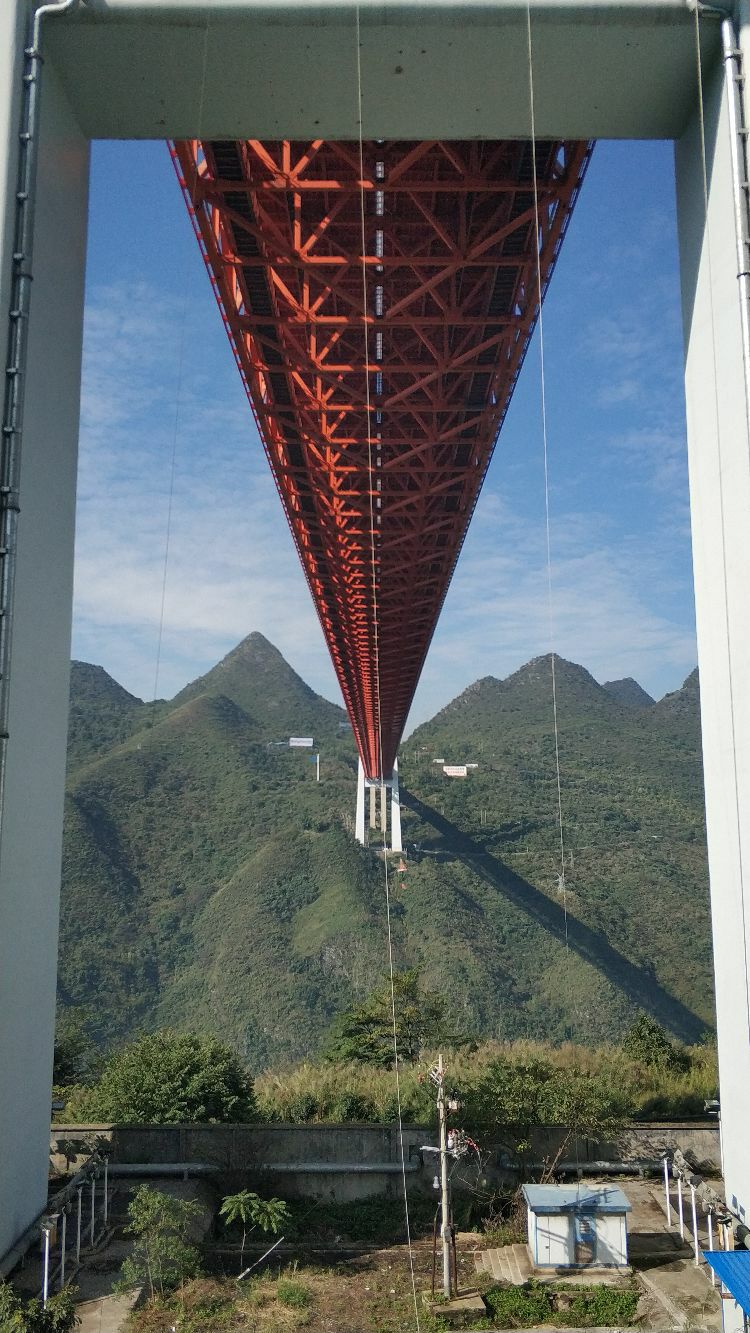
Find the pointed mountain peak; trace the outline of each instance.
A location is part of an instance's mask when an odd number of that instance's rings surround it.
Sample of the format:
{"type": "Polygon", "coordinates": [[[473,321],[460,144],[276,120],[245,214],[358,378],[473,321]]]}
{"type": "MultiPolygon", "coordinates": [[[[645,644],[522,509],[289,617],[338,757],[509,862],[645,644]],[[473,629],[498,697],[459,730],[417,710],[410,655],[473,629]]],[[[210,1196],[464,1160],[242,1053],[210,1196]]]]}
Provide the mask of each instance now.
{"type": "Polygon", "coordinates": [[[233,702],[250,718],[254,720],[267,739],[282,739],[285,734],[315,734],[316,729],[326,731],[336,730],[344,711],[315,693],[292,668],[278,649],[259,632],[252,632],[228,653],[216,666],[180,691],[171,702],[170,708],[177,708],[201,694],[222,695],[233,702]]]}
{"type": "Polygon", "coordinates": [[[695,668],[688,676],[678,690],[669,693],[656,703],[655,710],[663,716],[686,713],[694,714],[697,720],[699,716],[700,689],[698,668],[695,668]]]}
{"type": "Polygon", "coordinates": [[[106,703],[110,706],[139,706],[143,701],[126,691],[101,665],[92,664],[74,659],[71,663],[71,676],[70,689],[72,702],[85,701],[89,704],[106,703]]]}
{"type": "Polygon", "coordinates": [[[144,707],[142,700],[126,691],[102,666],[74,660],[71,664],[68,740],[68,764],[71,769],[92,759],[112,746],[125,740],[138,726],[144,707]]]}
{"type": "MultiPolygon", "coordinates": [[[[553,655],[549,653],[531,659],[503,681],[503,685],[507,688],[528,687],[551,688],[553,655]]],[[[563,657],[554,653],[554,668],[556,685],[564,684],[578,691],[583,690],[600,695],[604,693],[603,688],[584,667],[563,657]]]]}
{"type": "Polygon", "coordinates": [[[629,677],[611,681],[605,682],[602,687],[623,706],[637,708],[644,708],[651,707],[655,701],[640,685],[634,678],[629,677]]]}

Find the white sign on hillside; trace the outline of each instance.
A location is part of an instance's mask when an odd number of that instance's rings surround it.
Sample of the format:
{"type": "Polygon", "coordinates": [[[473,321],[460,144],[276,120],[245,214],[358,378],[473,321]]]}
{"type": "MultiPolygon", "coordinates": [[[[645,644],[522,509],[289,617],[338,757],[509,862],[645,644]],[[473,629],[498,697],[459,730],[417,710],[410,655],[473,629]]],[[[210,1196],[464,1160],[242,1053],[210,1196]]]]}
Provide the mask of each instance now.
{"type": "Polygon", "coordinates": [[[311,748],[314,742],[313,737],[289,737],[289,747],[306,748],[311,748]]]}
{"type": "Polygon", "coordinates": [[[467,765],[444,765],[443,770],[444,774],[449,777],[463,778],[467,778],[467,765]]]}

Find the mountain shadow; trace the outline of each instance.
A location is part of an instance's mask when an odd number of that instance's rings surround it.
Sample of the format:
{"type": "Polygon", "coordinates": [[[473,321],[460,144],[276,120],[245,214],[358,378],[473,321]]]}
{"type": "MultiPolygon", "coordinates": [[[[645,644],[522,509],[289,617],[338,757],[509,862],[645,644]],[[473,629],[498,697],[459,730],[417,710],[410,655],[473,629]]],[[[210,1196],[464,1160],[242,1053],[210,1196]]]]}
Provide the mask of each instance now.
{"type": "Polygon", "coordinates": [[[591,965],[625,996],[636,1007],[647,1011],[682,1041],[692,1043],[699,1041],[706,1030],[706,1022],[664,988],[651,973],[633,963],[613,947],[605,935],[591,928],[562,908],[533,885],[510,869],[504,862],[487,851],[469,835],[401,785],[401,803],[425,823],[430,825],[449,843],[445,849],[458,859],[475,875],[503,895],[508,901],[561,943],[567,944],[585,962],[591,965]]]}

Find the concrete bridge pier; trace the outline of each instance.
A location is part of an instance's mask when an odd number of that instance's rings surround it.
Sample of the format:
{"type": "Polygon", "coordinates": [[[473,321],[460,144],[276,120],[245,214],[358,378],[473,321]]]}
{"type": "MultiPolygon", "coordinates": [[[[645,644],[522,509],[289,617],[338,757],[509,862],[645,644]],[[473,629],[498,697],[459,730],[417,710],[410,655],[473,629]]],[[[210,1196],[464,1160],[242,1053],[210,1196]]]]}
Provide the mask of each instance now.
{"type": "MultiPolygon", "coordinates": [[[[738,273],[728,87],[723,68],[717,66],[705,83],[705,127],[709,202],[706,215],[698,110],[675,147],[685,354],[685,371],[691,515],[716,995],[724,1171],[729,1205],[747,1222],[750,1218],[750,1138],[747,1133],[750,1091],[750,661],[750,445],[747,368],[744,361],[741,312],[742,290],[738,273]]],[[[748,28],[745,20],[741,42],[748,53],[748,28]]]]}
{"type": "Polygon", "coordinates": [[[388,797],[390,793],[390,851],[400,852],[402,848],[400,807],[398,774],[398,762],[394,761],[393,774],[385,780],[366,778],[361,760],[359,760],[355,831],[356,838],[363,845],[367,844],[368,838],[365,826],[365,812],[369,794],[369,827],[373,832],[379,828],[385,842],[388,825],[388,797]]]}
{"type": "MultiPolygon", "coordinates": [[[[57,959],[58,922],[70,659],[76,481],[89,144],[79,130],[53,66],[44,69],[33,287],[31,301],[13,626],[6,778],[0,838],[0,1213],[0,1257],[46,1204],[57,959]]],[[[5,353],[16,181],[21,58],[25,43],[26,5],[19,0],[5,0],[0,7],[0,325],[0,336],[5,353]]]]}

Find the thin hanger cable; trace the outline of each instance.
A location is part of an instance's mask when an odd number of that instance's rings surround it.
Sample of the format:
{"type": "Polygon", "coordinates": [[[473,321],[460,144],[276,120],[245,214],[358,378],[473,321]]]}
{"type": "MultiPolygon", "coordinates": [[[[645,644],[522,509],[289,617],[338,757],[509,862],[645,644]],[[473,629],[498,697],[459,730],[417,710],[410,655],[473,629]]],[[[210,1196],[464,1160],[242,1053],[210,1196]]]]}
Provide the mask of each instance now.
{"type": "Polygon", "coordinates": [[[420,1333],[420,1321],[409,1207],[404,1143],[395,994],[394,959],[387,842],[386,790],[383,773],[382,719],[380,689],[379,633],[375,538],[374,473],[372,462],[372,441],[370,379],[365,192],[364,187],[364,154],[362,116],[363,106],[360,7],[358,3],[355,10],[356,32],[357,111],[360,181],[360,221],[361,227],[363,323],[365,355],[366,408],[371,549],[372,594],[379,761],[381,770],[381,784],[380,789],[387,933],[394,1067],[405,1225],[416,1330],[420,1333]]]}
{"type": "MultiPolygon", "coordinates": [[[[179,436],[179,425],[184,375],[188,298],[188,286],[185,282],[180,323],[180,335],[175,403],[173,422],[164,551],[162,575],[152,703],[152,711],[156,704],[158,696],[163,646],[170,555],[173,523],[177,452],[179,436]]],[[[205,24],[202,57],[201,79],[198,110],[198,138],[201,142],[205,97],[208,39],[211,18],[207,16],[205,24]]],[[[197,158],[196,154],[196,178],[194,188],[197,181],[197,158]]]]}
{"type": "Polygon", "coordinates": [[[532,159],[537,296],[539,304],[538,316],[544,485],[548,629],[550,652],[557,816],[559,834],[560,886],[562,891],[565,929],[565,950],[569,954],[567,888],[566,882],[565,845],[561,776],[554,621],[549,472],[548,426],[546,390],[546,370],[542,289],[540,220],[536,144],[535,100],[533,71],[533,54],[530,4],[527,0],[527,43],[532,159]]]}

